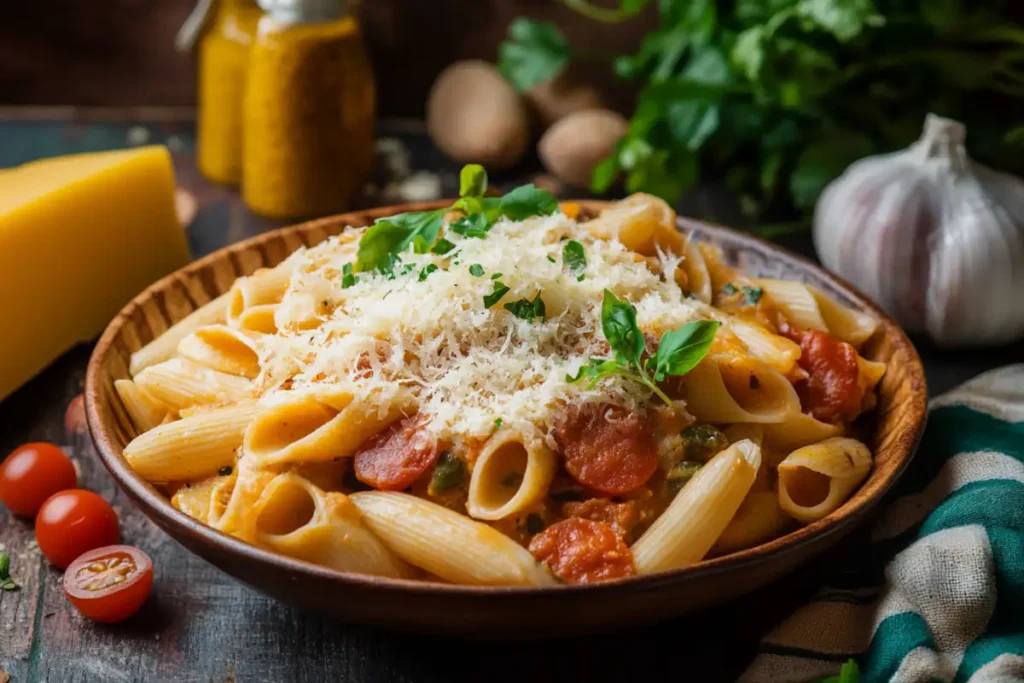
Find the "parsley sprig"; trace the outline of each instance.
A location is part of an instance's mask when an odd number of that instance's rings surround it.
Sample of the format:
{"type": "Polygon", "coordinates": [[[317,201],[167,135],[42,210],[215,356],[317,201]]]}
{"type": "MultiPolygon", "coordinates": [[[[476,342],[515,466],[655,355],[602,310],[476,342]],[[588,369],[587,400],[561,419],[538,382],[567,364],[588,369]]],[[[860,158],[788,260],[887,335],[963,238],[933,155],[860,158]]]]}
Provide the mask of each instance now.
{"type": "Polygon", "coordinates": [[[10,557],[5,553],[0,552],[0,590],[7,591],[13,591],[18,589],[19,587],[15,580],[10,575],[10,557]]]}
{"type": "Polygon", "coordinates": [[[681,376],[693,369],[708,352],[719,325],[717,321],[702,320],[687,323],[676,330],[663,334],[655,354],[643,359],[646,344],[644,336],[636,322],[636,309],[628,301],[620,300],[610,290],[605,290],[601,316],[603,333],[614,354],[614,358],[593,358],[579,369],[576,375],[567,375],[566,381],[575,382],[589,377],[588,389],[604,378],[612,376],[621,376],[643,384],[667,404],[671,405],[671,399],[656,385],[670,376],[681,376]]]}
{"type": "Polygon", "coordinates": [[[380,219],[366,231],[360,240],[354,272],[379,271],[383,273],[391,273],[404,252],[446,254],[456,246],[441,236],[445,214],[453,210],[461,211],[466,215],[449,226],[453,233],[466,237],[485,238],[493,225],[502,218],[518,221],[535,216],[550,215],[558,211],[558,203],[553,195],[532,185],[518,187],[501,197],[486,197],[487,175],[482,166],[471,164],[463,168],[460,175],[460,198],[449,207],[423,212],[411,212],[380,219]]]}

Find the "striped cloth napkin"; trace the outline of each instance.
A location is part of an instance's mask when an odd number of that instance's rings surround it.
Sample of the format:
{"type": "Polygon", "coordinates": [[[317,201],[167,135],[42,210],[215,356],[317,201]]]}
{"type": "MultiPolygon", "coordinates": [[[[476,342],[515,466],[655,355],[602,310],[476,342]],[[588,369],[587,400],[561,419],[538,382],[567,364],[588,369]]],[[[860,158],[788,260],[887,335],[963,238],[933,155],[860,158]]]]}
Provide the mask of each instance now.
{"type": "Polygon", "coordinates": [[[857,559],[838,574],[811,600],[766,636],[756,658],[739,683],[799,683],[822,680],[867,683],[1007,683],[1024,681],[1024,364],[991,371],[932,401],[927,428],[915,460],[889,496],[861,552],[850,553],[857,559]],[[852,656],[857,660],[840,674],[840,666],[852,656]]]}

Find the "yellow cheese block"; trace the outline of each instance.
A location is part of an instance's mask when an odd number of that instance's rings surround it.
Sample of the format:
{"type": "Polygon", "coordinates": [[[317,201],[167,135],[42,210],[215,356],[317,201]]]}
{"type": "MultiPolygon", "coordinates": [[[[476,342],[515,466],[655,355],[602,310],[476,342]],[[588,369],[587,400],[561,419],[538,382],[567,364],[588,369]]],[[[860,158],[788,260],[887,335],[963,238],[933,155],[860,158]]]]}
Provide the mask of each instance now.
{"type": "Polygon", "coordinates": [[[123,305],[152,282],[187,263],[190,257],[186,236],[175,214],[173,166],[167,148],[156,146],[127,150],[76,155],[38,161],[0,173],[0,399],[4,398],[72,346],[97,336],[123,305]]]}

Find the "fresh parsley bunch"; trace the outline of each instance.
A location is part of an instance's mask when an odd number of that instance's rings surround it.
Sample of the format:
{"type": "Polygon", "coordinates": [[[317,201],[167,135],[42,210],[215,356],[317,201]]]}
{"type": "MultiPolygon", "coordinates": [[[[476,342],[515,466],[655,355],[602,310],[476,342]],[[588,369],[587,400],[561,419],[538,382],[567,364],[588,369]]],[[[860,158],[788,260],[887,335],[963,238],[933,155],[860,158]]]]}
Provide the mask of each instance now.
{"type": "MultiPolygon", "coordinates": [[[[560,0],[563,4],[598,22],[625,22],[655,3],[659,27],[645,36],[636,55],[609,56],[615,74],[638,84],[639,95],[626,136],[594,174],[591,188],[602,193],[622,174],[627,192],[647,191],[673,201],[705,176],[725,180],[739,197],[741,207],[750,218],[805,218],[822,189],[852,161],[873,153],[903,148],[919,136],[924,115],[929,111],[965,122],[974,157],[1012,170],[1024,168],[1024,129],[1016,115],[1024,94],[1024,28],[1011,23],[1009,2],[969,3],[965,0],[657,0],[619,0],[616,8],[599,7],[585,0],[560,0]]],[[[520,18],[512,22],[498,65],[508,80],[521,92],[558,75],[574,57],[571,46],[553,23],[520,18]]]]}
{"type": "Polygon", "coordinates": [[[567,381],[575,382],[588,377],[588,389],[605,377],[620,376],[636,381],[646,386],[667,404],[671,406],[671,399],[656,385],[670,376],[681,376],[693,369],[708,352],[720,324],[716,321],[702,320],[687,323],[676,330],[664,333],[654,355],[643,359],[646,343],[644,336],[636,321],[636,309],[629,302],[618,299],[612,292],[605,290],[602,306],[602,331],[614,354],[614,358],[592,358],[574,375],[567,375],[567,381]]]}

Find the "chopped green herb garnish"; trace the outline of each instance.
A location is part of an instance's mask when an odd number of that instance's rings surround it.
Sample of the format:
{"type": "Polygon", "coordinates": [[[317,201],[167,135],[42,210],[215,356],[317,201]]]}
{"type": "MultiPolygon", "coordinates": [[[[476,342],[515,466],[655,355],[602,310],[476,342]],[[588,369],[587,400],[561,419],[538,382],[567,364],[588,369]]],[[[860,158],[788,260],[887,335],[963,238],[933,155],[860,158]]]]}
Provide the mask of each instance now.
{"type": "Polygon", "coordinates": [[[526,529],[529,534],[534,535],[543,531],[545,527],[543,519],[538,514],[532,513],[526,517],[526,529]]]}
{"type": "Polygon", "coordinates": [[[670,490],[677,492],[680,489],[693,478],[703,465],[703,463],[689,460],[684,460],[673,466],[666,474],[666,480],[670,490]]]}
{"type": "Polygon", "coordinates": [[[509,291],[509,287],[508,287],[499,281],[494,281],[494,289],[491,294],[485,295],[483,299],[486,308],[490,308],[500,301],[503,296],[509,291]]]}
{"type": "Polygon", "coordinates": [[[500,428],[503,424],[503,419],[499,417],[494,420],[494,424],[495,428],[500,428]]]}
{"type": "Polygon", "coordinates": [[[19,586],[15,580],[10,575],[10,558],[6,553],[0,552],[0,590],[9,591],[17,590],[19,586]]]}
{"type": "Polygon", "coordinates": [[[538,317],[543,321],[546,316],[545,305],[540,292],[538,292],[532,301],[524,298],[514,302],[504,304],[504,308],[520,319],[531,321],[538,317]]]}
{"type": "Polygon", "coordinates": [[[742,288],[743,296],[743,303],[747,305],[755,305],[759,302],[763,295],[763,288],[759,287],[749,287],[745,286],[742,288]]]}
{"type": "Polygon", "coordinates": [[[418,276],[418,281],[422,281],[426,280],[429,275],[434,272],[440,268],[435,264],[429,264],[421,270],[418,276]]]}
{"type": "Polygon", "coordinates": [[[556,263],[556,259],[552,255],[548,254],[549,255],[546,255],[547,260],[552,263],[556,263]]]}
{"type": "Polygon", "coordinates": [[[353,274],[353,266],[350,262],[343,266],[342,273],[343,274],[342,281],[342,288],[345,289],[351,287],[359,282],[359,278],[353,274]]]}
{"type": "Polygon", "coordinates": [[[475,277],[480,277],[484,275],[484,270],[482,266],[478,264],[471,264],[468,269],[471,275],[475,277]]]}
{"type": "Polygon", "coordinates": [[[602,312],[602,331],[614,353],[614,358],[593,358],[579,369],[575,376],[567,375],[567,381],[572,382],[589,377],[588,387],[592,387],[601,379],[611,376],[622,376],[644,384],[670,406],[672,400],[655,384],[670,376],[681,376],[692,370],[708,351],[719,326],[719,322],[703,320],[687,323],[678,329],[663,334],[655,355],[644,360],[645,338],[636,321],[636,309],[629,302],[616,298],[610,290],[605,290],[602,312]]]}
{"type": "Polygon", "coordinates": [[[455,244],[441,237],[436,243],[431,250],[434,254],[442,255],[447,254],[455,248],[455,244]]]}
{"type": "Polygon", "coordinates": [[[566,241],[563,251],[563,265],[572,273],[579,274],[578,281],[582,281],[583,277],[583,272],[587,265],[584,248],[582,244],[575,240],[566,241]]]}
{"type": "Polygon", "coordinates": [[[584,281],[585,277],[585,274],[581,274],[577,277],[577,281],[580,282],[584,281]]]}
{"type": "Polygon", "coordinates": [[[729,442],[724,433],[712,425],[704,423],[697,423],[684,428],[681,433],[685,452],[686,460],[705,462],[722,450],[729,446],[729,442]]]}
{"type": "Polygon", "coordinates": [[[444,492],[455,488],[464,482],[466,471],[465,466],[461,459],[446,451],[441,454],[432,474],[429,489],[430,493],[444,492]]]}
{"type": "Polygon", "coordinates": [[[491,275],[490,279],[492,280],[496,280],[500,278],[503,274],[499,272],[500,273],[495,273],[491,275]]]}
{"type": "Polygon", "coordinates": [[[224,466],[219,469],[217,473],[220,476],[228,476],[232,474],[233,470],[233,466],[224,466]]]}
{"type": "Polygon", "coordinates": [[[728,283],[722,287],[722,291],[724,294],[730,296],[736,294],[738,290],[732,283],[728,283]]]}
{"type": "Polygon", "coordinates": [[[507,488],[519,488],[523,480],[523,474],[519,472],[511,472],[501,479],[501,485],[507,488]]]}

